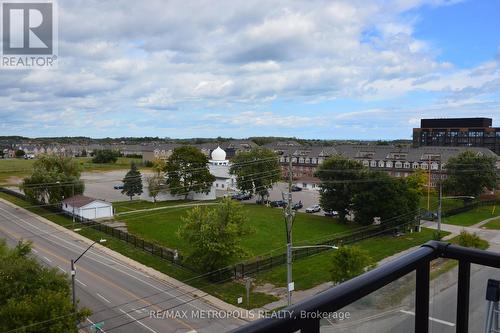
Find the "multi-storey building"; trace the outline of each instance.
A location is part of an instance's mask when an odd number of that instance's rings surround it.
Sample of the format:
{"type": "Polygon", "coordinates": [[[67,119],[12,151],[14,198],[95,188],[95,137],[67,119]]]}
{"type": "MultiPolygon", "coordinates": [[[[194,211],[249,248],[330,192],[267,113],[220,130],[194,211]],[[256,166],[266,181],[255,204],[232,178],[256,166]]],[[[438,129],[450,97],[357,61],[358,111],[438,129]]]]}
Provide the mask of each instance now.
{"type": "Polygon", "coordinates": [[[461,147],[486,147],[500,156],[500,128],[496,128],[492,127],[492,118],[448,118],[446,119],[422,119],[420,128],[413,128],[413,143],[414,147],[436,146],[461,147]]]}
{"type": "Polygon", "coordinates": [[[336,146],[301,146],[281,152],[280,161],[282,168],[283,177],[288,177],[289,151],[292,159],[292,171],[294,180],[298,186],[310,189],[316,189],[319,182],[314,176],[314,171],[324,160],[331,156],[338,155],[358,161],[368,168],[380,171],[384,171],[395,177],[406,177],[418,170],[423,170],[429,173],[431,177],[431,186],[435,186],[440,178],[445,178],[446,161],[464,151],[468,150],[487,156],[498,157],[493,152],[486,148],[474,147],[407,147],[385,146],[351,145],[338,145],[336,146]]]}

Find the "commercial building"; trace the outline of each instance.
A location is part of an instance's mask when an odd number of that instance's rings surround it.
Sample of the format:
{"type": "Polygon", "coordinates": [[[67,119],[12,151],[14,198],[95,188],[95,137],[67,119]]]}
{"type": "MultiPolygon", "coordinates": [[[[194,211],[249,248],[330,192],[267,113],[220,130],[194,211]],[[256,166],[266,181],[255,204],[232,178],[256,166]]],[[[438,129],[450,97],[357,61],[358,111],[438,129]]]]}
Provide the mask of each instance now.
{"type": "Polygon", "coordinates": [[[489,149],[500,156],[500,127],[496,128],[492,127],[492,118],[444,118],[442,119],[422,119],[420,128],[413,128],[413,147],[437,146],[458,147],[483,147],[489,149]]]}

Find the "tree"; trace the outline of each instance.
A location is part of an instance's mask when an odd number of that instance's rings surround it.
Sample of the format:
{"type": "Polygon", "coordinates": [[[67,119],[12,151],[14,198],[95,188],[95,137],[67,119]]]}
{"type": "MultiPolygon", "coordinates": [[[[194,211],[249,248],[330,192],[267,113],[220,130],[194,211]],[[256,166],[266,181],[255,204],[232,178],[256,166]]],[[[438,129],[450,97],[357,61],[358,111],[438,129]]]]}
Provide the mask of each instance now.
{"type": "Polygon", "coordinates": [[[197,206],[187,212],[186,216],[181,219],[185,223],[179,228],[178,235],[190,245],[190,249],[187,254],[186,261],[202,272],[210,272],[224,267],[231,263],[236,259],[243,257],[246,253],[241,246],[241,237],[251,232],[251,229],[247,226],[248,218],[242,204],[231,200],[225,197],[215,208],[210,208],[197,206]]]}
{"type": "Polygon", "coordinates": [[[368,172],[363,182],[359,184],[352,200],[352,206],[355,216],[355,221],[360,224],[366,225],[373,224],[373,217],[380,217],[382,223],[390,222],[396,224],[398,224],[410,221],[417,215],[420,197],[414,189],[410,188],[406,180],[393,178],[384,172],[368,172]]]}
{"type": "Polygon", "coordinates": [[[483,155],[470,151],[465,151],[456,156],[449,159],[446,165],[446,171],[447,177],[443,182],[443,189],[445,193],[458,196],[478,196],[483,192],[485,188],[491,189],[495,189],[497,176],[495,168],[496,158],[483,155]]]}
{"type": "Polygon", "coordinates": [[[269,149],[258,147],[246,152],[240,151],[232,160],[233,163],[230,169],[230,173],[236,176],[236,181],[238,189],[243,192],[258,195],[261,197],[263,203],[264,202],[264,198],[269,196],[269,191],[275,183],[281,179],[281,170],[277,155],[269,149]]]}
{"type": "Polygon", "coordinates": [[[27,325],[40,322],[40,324],[35,324],[22,332],[31,332],[40,331],[52,333],[67,332],[78,332],[75,324],[76,320],[82,321],[91,314],[89,309],[81,308],[73,315],[67,315],[73,313],[71,295],[67,277],[54,268],[48,268],[40,264],[30,256],[31,249],[30,244],[21,242],[13,249],[7,248],[4,241],[0,241],[0,265],[2,273],[0,279],[0,331],[5,332],[27,325]]]}
{"type": "Polygon", "coordinates": [[[424,195],[427,189],[428,179],[428,175],[425,171],[421,169],[417,169],[417,170],[407,177],[406,176],[406,181],[409,187],[415,190],[415,192],[419,194],[420,195],[424,195]]]}
{"type": "Polygon", "coordinates": [[[338,212],[340,222],[346,222],[346,217],[349,213],[352,204],[352,200],[357,190],[359,184],[358,181],[365,177],[366,171],[361,163],[339,156],[332,156],[323,162],[318,168],[314,175],[320,179],[320,204],[325,211],[333,210],[338,212]]]}
{"type": "Polygon", "coordinates": [[[64,199],[84,192],[84,182],[80,180],[80,165],[72,158],[53,155],[42,155],[33,165],[33,170],[32,175],[24,179],[21,187],[28,198],[36,202],[47,202],[51,204],[55,204],[60,202],[64,199]]]}
{"type": "Polygon", "coordinates": [[[185,200],[191,192],[208,194],[210,191],[215,178],[210,172],[208,166],[208,159],[198,148],[191,146],[182,146],[174,149],[166,164],[165,169],[167,175],[166,180],[166,184],[171,194],[176,195],[184,195],[185,200]]]}
{"type": "Polygon", "coordinates": [[[122,194],[126,194],[132,200],[133,196],[142,194],[143,190],[141,174],[134,162],[132,162],[130,170],[128,171],[123,180],[123,188],[121,192],[122,194]]]}
{"type": "Polygon", "coordinates": [[[151,197],[152,197],[154,202],[156,203],[156,199],[160,192],[161,192],[165,179],[161,176],[156,174],[146,178],[146,179],[148,186],[148,192],[151,197]]]}
{"type": "Polygon", "coordinates": [[[16,158],[20,158],[26,155],[26,154],[24,150],[21,150],[19,149],[15,151],[15,156],[16,158]]]}
{"type": "Polygon", "coordinates": [[[119,152],[112,150],[107,149],[103,150],[98,150],[94,151],[94,156],[92,160],[93,163],[103,164],[104,163],[115,163],[120,155],[119,152]]]}
{"type": "Polygon", "coordinates": [[[341,283],[357,276],[363,273],[365,269],[373,265],[373,261],[367,252],[355,246],[341,246],[333,253],[331,274],[332,282],[337,283],[341,283]]]}

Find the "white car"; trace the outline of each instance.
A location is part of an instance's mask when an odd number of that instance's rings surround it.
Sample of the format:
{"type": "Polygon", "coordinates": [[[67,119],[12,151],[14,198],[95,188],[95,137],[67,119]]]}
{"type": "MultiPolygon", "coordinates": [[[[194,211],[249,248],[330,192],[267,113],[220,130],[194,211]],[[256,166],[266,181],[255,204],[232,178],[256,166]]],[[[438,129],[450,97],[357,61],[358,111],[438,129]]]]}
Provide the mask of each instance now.
{"type": "Polygon", "coordinates": [[[312,206],[311,206],[307,208],[306,209],[306,213],[315,213],[321,211],[321,209],[320,205],[314,205],[312,206]]]}

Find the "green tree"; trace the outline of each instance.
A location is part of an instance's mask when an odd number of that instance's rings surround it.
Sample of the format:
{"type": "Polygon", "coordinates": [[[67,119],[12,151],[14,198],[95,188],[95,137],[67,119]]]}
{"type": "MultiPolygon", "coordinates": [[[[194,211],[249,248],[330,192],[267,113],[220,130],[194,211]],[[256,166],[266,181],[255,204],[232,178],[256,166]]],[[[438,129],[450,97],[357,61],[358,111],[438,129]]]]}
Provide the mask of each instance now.
{"type": "Polygon", "coordinates": [[[262,147],[258,147],[246,152],[238,152],[232,161],[233,163],[230,169],[230,173],[236,176],[236,181],[238,189],[243,192],[253,194],[260,196],[264,203],[264,198],[269,196],[269,191],[275,183],[281,179],[281,170],[277,155],[271,150],[262,147]]]}
{"type": "Polygon", "coordinates": [[[30,257],[30,244],[21,242],[13,249],[7,248],[4,241],[0,241],[0,266],[1,270],[0,279],[0,331],[5,332],[28,325],[31,326],[21,332],[46,332],[53,333],[78,331],[75,325],[76,320],[82,321],[91,314],[88,309],[82,308],[73,314],[71,295],[67,277],[54,268],[47,268],[37,262],[34,258],[30,257]]]}
{"type": "Polygon", "coordinates": [[[241,246],[241,237],[251,232],[251,229],[247,226],[248,218],[242,204],[231,200],[225,197],[215,208],[210,208],[197,206],[187,212],[186,216],[181,219],[185,223],[179,228],[178,235],[190,245],[190,249],[186,257],[186,261],[202,272],[210,272],[224,267],[247,254],[241,246]]]}
{"type": "Polygon", "coordinates": [[[496,158],[484,155],[471,151],[465,151],[456,156],[449,159],[446,165],[446,171],[447,177],[443,182],[443,189],[445,193],[458,196],[478,196],[483,192],[485,188],[494,189],[496,186],[497,177],[495,168],[496,158]]]}
{"type": "Polygon", "coordinates": [[[20,158],[26,155],[26,154],[24,150],[21,150],[19,149],[15,151],[15,156],[16,158],[20,158]]]}
{"type": "Polygon", "coordinates": [[[120,154],[119,152],[114,150],[105,149],[103,150],[98,150],[94,151],[94,156],[92,160],[93,163],[101,164],[106,163],[115,163],[117,160],[120,154]]]}
{"type": "Polygon", "coordinates": [[[354,196],[357,192],[359,187],[359,181],[365,177],[366,171],[361,163],[341,156],[332,156],[323,162],[318,168],[314,175],[320,179],[320,204],[324,210],[333,210],[338,212],[340,221],[345,222],[347,221],[346,217],[349,213],[354,196]]]}
{"type": "Polygon", "coordinates": [[[134,195],[139,195],[143,193],[142,179],[141,174],[134,162],[132,162],[130,170],[128,171],[123,180],[123,188],[121,193],[127,195],[131,201],[134,195]]]}
{"type": "Polygon", "coordinates": [[[42,155],[33,165],[33,170],[32,175],[24,179],[21,187],[27,197],[33,201],[46,202],[53,204],[61,202],[64,198],[68,198],[74,195],[83,193],[84,189],[84,182],[80,180],[80,167],[76,160],[70,157],[65,157],[53,155],[42,155]]]}
{"type": "Polygon", "coordinates": [[[358,191],[355,194],[352,201],[352,206],[355,216],[355,221],[360,224],[366,225],[373,224],[373,217],[380,217],[382,224],[389,221],[392,223],[402,223],[410,221],[415,218],[418,213],[419,200],[420,198],[417,192],[409,186],[405,180],[394,178],[383,172],[368,172],[363,182],[357,187],[358,191]]]}
{"type": "Polygon", "coordinates": [[[156,199],[162,190],[164,181],[165,181],[164,177],[156,174],[146,178],[146,179],[148,186],[148,191],[149,195],[153,198],[153,200],[156,204],[156,199]]]}
{"type": "Polygon", "coordinates": [[[167,175],[166,180],[166,184],[171,194],[176,195],[184,195],[185,200],[191,192],[208,194],[210,191],[215,178],[210,172],[208,166],[208,159],[198,148],[191,146],[182,146],[174,149],[166,164],[165,169],[167,175]]]}
{"type": "Polygon", "coordinates": [[[407,183],[410,188],[414,189],[416,193],[420,195],[424,195],[427,190],[428,179],[428,175],[425,171],[421,169],[417,169],[412,174],[405,178],[407,183]]]}
{"type": "Polygon", "coordinates": [[[366,269],[373,265],[373,259],[369,256],[367,252],[355,246],[341,246],[332,254],[332,265],[331,274],[332,282],[337,283],[341,283],[362,274],[366,269]]]}

